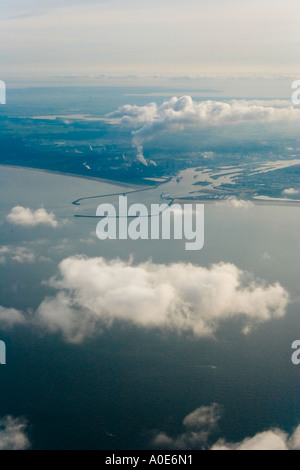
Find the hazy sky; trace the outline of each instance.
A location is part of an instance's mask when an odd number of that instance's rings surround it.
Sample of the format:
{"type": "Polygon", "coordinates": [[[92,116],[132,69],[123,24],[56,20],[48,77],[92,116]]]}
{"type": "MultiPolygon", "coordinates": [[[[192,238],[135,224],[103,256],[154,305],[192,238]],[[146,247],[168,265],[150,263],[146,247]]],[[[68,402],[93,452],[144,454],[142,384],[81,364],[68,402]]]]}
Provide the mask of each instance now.
{"type": "Polygon", "coordinates": [[[299,0],[104,0],[0,0],[0,77],[12,74],[124,74],[139,74],[198,75],[220,73],[264,73],[297,74],[299,69],[300,24],[299,13],[299,0]]]}

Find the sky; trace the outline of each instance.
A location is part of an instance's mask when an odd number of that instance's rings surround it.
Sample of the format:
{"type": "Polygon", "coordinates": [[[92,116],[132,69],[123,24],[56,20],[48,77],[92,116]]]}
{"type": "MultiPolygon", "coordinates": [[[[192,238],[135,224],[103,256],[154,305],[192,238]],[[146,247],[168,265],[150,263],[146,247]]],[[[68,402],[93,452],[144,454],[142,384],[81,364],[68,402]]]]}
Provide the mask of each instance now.
{"type": "Polygon", "coordinates": [[[0,77],[31,75],[95,75],[100,74],[149,76],[154,74],[172,76],[198,76],[220,74],[272,74],[297,75],[299,68],[300,25],[298,0],[185,0],[129,0],[125,2],[120,0],[67,0],[63,2],[56,0],[2,0],[0,6],[0,77]]]}

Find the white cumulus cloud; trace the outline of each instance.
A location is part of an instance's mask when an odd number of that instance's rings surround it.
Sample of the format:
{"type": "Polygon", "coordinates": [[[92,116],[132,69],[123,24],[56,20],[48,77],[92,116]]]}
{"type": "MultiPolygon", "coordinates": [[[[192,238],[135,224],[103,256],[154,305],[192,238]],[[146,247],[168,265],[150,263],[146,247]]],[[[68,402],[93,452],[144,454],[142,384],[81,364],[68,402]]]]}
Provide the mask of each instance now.
{"type": "Polygon", "coordinates": [[[0,307],[0,329],[9,329],[14,327],[16,325],[25,323],[25,319],[22,312],[21,312],[13,308],[8,308],[1,306],[0,307]]]}
{"type": "Polygon", "coordinates": [[[245,438],[242,442],[234,443],[228,443],[222,439],[212,446],[211,450],[300,450],[300,426],[298,426],[294,432],[290,436],[285,432],[277,428],[270,430],[258,433],[254,436],[245,438]]]}
{"type": "Polygon", "coordinates": [[[289,189],[285,189],[283,192],[284,195],[297,195],[299,194],[299,190],[298,190],[294,188],[287,188],[289,189]]]}
{"type": "Polygon", "coordinates": [[[199,102],[194,101],[190,96],[183,96],[179,98],[174,97],[158,106],[156,103],[150,103],[145,106],[127,105],[122,106],[107,116],[110,118],[119,118],[121,123],[128,126],[136,126],[141,125],[141,127],[133,132],[133,141],[136,146],[142,145],[146,141],[153,138],[157,134],[167,131],[171,132],[183,130],[187,126],[197,127],[235,124],[243,122],[270,122],[286,120],[295,120],[300,118],[300,111],[293,106],[289,105],[273,106],[263,101],[232,100],[227,102],[214,101],[210,100],[199,102]]]}
{"type": "Polygon", "coordinates": [[[14,418],[10,416],[6,416],[0,420],[0,450],[24,450],[30,448],[30,443],[26,434],[27,425],[26,421],[20,418],[14,418]]]}
{"type": "Polygon", "coordinates": [[[278,428],[271,429],[258,433],[254,436],[250,437],[246,437],[243,441],[234,443],[228,443],[224,438],[220,439],[213,445],[208,445],[208,440],[211,435],[217,431],[217,427],[222,415],[222,409],[218,404],[214,403],[208,406],[203,406],[198,408],[184,418],[183,422],[184,432],[174,437],[170,436],[164,432],[157,433],[151,443],[156,447],[171,449],[190,449],[199,450],[204,448],[212,450],[300,450],[300,424],[290,435],[278,428]]]}
{"type": "Polygon", "coordinates": [[[208,268],[182,263],[164,265],[147,262],[135,265],[130,261],[126,262],[118,259],[108,261],[103,258],[89,258],[82,256],[75,256],[64,259],[60,264],[58,275],[48,281],[49,285],[57,290],[56,295],[44,299],[37,311],[37,320],[53,332],[62,332],[67,340],[80,343],[87,336],[102,332],[104,328],[108,328],[115,322],[125,322],[142,328],[158,328],[181,333],[185,332],[197,337],[212,336],[222,321],[238,317],[243,319],[244,332],[249,332],[257,324],[285,315],[288,301],[288,292],[278,283],[267,285],[262,281],[244,281],[245,273],[231,263],[219,263],[208,268]]]}
{"type": "Polygon", "coordinates": [[[59,222],[56,221],[54,213],[48,213],[44,208],[40,208],[33,212],[30,208],[25,208],[21,206],[15,206],[7,216],[7,220],[12,223],[16,225],[31,227],[36,226],[42,224],[50,226],[56,228],[59,222]]]}

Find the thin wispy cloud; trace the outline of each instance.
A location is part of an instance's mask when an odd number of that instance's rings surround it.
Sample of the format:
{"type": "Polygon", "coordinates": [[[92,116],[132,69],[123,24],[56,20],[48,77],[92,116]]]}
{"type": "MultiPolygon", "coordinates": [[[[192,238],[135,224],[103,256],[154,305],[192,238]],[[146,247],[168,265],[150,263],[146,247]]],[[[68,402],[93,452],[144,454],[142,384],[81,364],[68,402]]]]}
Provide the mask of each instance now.
{"type": "Polygon", "coordinates": [[[151,443],[156,447],[166,449],[202,449],[207,443],[208,438],[216,429],[222,413],[222,409],[218,404],[214,403],[208,406],[203,406],[198,408],[184,418],[183,422],[184,432],[176,437],[172,437],[164,432],[158,432],[151,443]]]}
{"type": "Polygon", "coordinates": [[[24,419],[20,418],[15,418],[11,416],[7,416],[0,419],[0,450],[25,450],[31,447],[27,434],[27,423],[24,419]]]}
{"type": "Polygon", "coordinates": [[[163,73],[177,75],[185,71],[184,75],[204,73],[237,72],[289,73],[296,72],[295,56],[299,45],[299,27],[297,15],[298,4],[296,0],[287,0],[283,3],[272,0],[255,0],[247,2],[215,0],[187,0],[183,3],[177,0],[147,1],[129,0],[125,3],[117,0],[91,0],[87,2],[76,0],[38,2],[34,0],[26,2],[5,0],[0,3],[0,42],[6,45],[6,54],[2,60],[3,69],[12,73],[39,72],[42,64],[46,73],[78,73],[84,69],[84,73],[153,74],[163,73]]]}
{"type": "Polygon", "coordinates": [[[252,201],[239,199],[234,196],[230,196],[220,201],[216,202],[216,205],[222,206],[231,207],[239,209],[247,209],[253,207],[254,207],[254,205],[252,201]]]}
{"type": "MultiPolygon", "coordinates": [[[[0,264],[5,264],[9,262],[14,262],[24,264],[29,263],[33,263],[37,261],[42,262],[51,262],[50,258],[43,255],[39,255],[35,253],[33,249],[26,246],[20,246],[8,245],[6,246],[0,246],[0,264]]],[[[34,245],[39,245],[38,240],[34,245]]],[[[32,245],[32,243],[29,244],[32,245]]]]}
{"type": "Polygon", "coordinates": [[[0,307],[0,329],[4,330],[8,330],[14,327],[14,326],[24,324],[26,320],[22,312],[13,308],[8,308],[1,306],[0,307]]]}
{"type": "Polygon", "coordinates": [[[35,260],[35,254],[27,248],[25,247],[16,247],[13,254],[12,255],[12,260],[21,263],[33,263],[35,260]]]}

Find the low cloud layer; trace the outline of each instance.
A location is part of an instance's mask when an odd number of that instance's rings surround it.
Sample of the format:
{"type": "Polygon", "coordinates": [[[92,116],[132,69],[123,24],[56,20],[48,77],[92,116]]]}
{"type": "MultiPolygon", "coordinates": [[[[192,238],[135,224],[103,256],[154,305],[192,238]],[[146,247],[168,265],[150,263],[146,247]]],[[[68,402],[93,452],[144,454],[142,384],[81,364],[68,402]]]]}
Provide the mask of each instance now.
{"type": "Polygon", "coordinates": [[[0,450],[25,450],[30,447],[30,443],[27,436],[26,431],[27,426],[26,422],[22,419],[18,418],[14,418],[10,416],[6,416],[0,420],[0,450]]]}
{"type": "Polygon", "coordinates": [[[271,102],[269,105],[266,101],[252,100],[232,100],[228,102],[222,102],[209,100],[200,102],[196,102],[189,96],[183,96],[179,98],[174,97],[160,105],[153,103],[143,106],[131,105],[127,104],[108,114],[107,118],[119,118],[121,124],[130,127],[139,127],[132,132],[133,138],[133,145],[139,149],[137,154],[142,155],[141,146],[147,141],[152,139],[158,134],[165,132],[176,132],[184,130],[187,127],[201,127],[236,124],[246,122],[257,122],[266,123],[290,120],[296,120],[300,118],[300,110],[283,102],[271,102]]]}
{"type": "Polygon", "coordinates": [[[221,407],[215,403],[209,406],[203,406],[198,408],[188,415],[187,415],[183,421],[183,425],[185,429],[183,433],[173,438],[163,432],[159,432],[154,438],[152,444],[156,447],[167,449],[201,449],[206,445],[208,437],[217,427],[218,422],[221,417],[221,407]]]}
{"type": "Polygon", "coordinates": [[[208,268],[182,263],[163,265],[147,262],[137,265],[117,259],[108,261],[103,258],[89,258],[82,256],[75,256],[64,259],[59,265],[59,274],[47,283],[57,291],[56,295],[46,298],[37,309],[37,319],[44,327],[54,332],[61,332],[69,342],[82,342],[86,337],[98,334],[116,322],[123,322],[143,328],[156,328],[189,334],[197,337],[212,336],[223,321],[235,318],[243,318],[242,327],[246,334],[256,325],[285,315],[288,301],[288,292],[278,283],[267,285],[263,281],[245,280],[246,274],[234,265],[227,263],[219,263],[208,268]]]}
{"type": "Polygon", "coordinates": [[[222,416],[222,409],[218,404],[214,403],[209,406],[203,406],[197,409],[185,417],[183,424],[184,430],[182,434],[172,437],[163,432],[157,433],[152,441],[152,445],[159,448],[170,449],[179,449],[183,450],[188,449],[198,450],[202,449],[219,450],[300,450],[300,424],[289,436],[289,434],[277,428],[258,433],[252,437],[246,437],[242,442],[230,443],[223,439],[219,439],[215,444],[209,446],[208,440],[212,435],[218,431],[218,424],[222,416]]]}
{"type": "Polygon", "coordinates": [[[215,203],[218,205],[236,208],[246,209],[254,206],[253,202],[246,200],[238,199],[235,197],[233,195],[215,203]]]}
{"type": "Polygon", "coordinates": [[[19,325],[25,323],[25,318],[22,312],[12,308],[8,308],[1,306],[0,307],[0,329],[3,330],[7,330],[12,328],[17,325],[19,325]]]}
{"type": "Polygon", "coordinates": [[[300,450],[300,424],[294,432],[290,435],[283,431],[277,428],[270,430],[258,433],[254,436],[245,438],[242,442],[234,443],[229,443],[222,439],[212,446],[211,450],[300,450]]]}
{"type": "Polygon", "coordinates": [[[18,247],[8,246],[4,246],[0,247],[0,262],[1,264],[5,264],[7,260],[11,260],[20,263],[31,263],[35,261],[35,255],[29,248],[25,247],[17,246],[18,247]]]}
{"type": "Polygon", "coordinates": [[[284,195],[293,196],[293,195],[297,195],[299,194],[299,190],[298,190],[294,188],[287,188],[289,189],[285,189],[283,192],[284,195]]]}
{"type": "Polygon", "coordinates": [[[39,225],[46,225],[50,226],[54,228],[57,227],[58,223],[55,218],[54,212],[49,213],[43,208],[38,209],[35,211],[33,211],[29,208],[25,208],[21,206],[15,206],[7,216],[7,220],[11,223],[17,225],[29,227],[33,227],[39,225]]]}
{"type": "MultiPolygon", "coordinates": [[[[0,264],[5,264],[8,262],[15,262],[23,264],[28,263],[34,263],[35,261],[44,262],[51,262],[51,259],[44,256],[39,256],[34,253],[31,249],[26,246],[19,246],[7,245],[5,246],[0,246],[0,264]]],[[[39,244],[36,240],[34,244],[39,244]]]]}
{"type": "Polygon", "coordinates": [[[1,246],[0,249],[0,264],[5,264],[6,262],[6,257],[9,253],[10,252],[9,247],[5,246],[1,246]]]}

